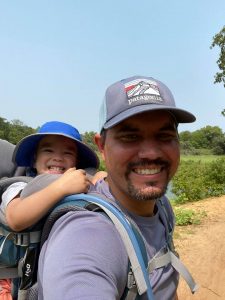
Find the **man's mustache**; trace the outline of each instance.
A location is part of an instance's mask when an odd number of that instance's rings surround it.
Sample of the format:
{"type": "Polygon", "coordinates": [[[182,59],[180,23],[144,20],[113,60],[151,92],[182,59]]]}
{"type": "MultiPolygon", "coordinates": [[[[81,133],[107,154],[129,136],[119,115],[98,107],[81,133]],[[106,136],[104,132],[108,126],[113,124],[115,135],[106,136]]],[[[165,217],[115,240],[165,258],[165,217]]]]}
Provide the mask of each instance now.
{"type": "Polygon", "coordinates": [[[130,162],[128,165],[128,170],[130,171],[135,168],[138,167],[147,167],[153,165],[155,165],[166,168],[170,167],[170,162],[168,160],[158,159],[153,160],[147,159],[142,159],[136,162],[130,162]]]}

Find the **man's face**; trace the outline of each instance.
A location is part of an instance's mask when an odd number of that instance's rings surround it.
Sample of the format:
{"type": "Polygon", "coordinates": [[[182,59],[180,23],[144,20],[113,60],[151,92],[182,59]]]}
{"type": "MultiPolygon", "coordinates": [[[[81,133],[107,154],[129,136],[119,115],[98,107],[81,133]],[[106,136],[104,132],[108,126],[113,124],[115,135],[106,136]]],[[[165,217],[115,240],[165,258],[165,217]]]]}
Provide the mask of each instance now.
{"type": "Polygon", "coordinates": [[[102,156],[105,161],[108,174],[108,182],[114,196],[125,202],[133,200],[155,200],[163,195],[166,191],[168,183],[175,173],[178,167],[180,155],[178,137],[174,119],[167,111],[156,111],[143,113],[129,118],[112,128],[106,131],[105,141],[102,145],[102,156]]]}
{"type": "Polygon", "coordinates": [[[36,157],[34,166],[37,170],[37,174],[41,174],[45,173],[52,174],[62,174],[68,169],[76,166],[77,156],[77,147],[75,141],[69,138],[63,136],[57,135],[48,135],[41,139],[37,148],[36,157]]]}

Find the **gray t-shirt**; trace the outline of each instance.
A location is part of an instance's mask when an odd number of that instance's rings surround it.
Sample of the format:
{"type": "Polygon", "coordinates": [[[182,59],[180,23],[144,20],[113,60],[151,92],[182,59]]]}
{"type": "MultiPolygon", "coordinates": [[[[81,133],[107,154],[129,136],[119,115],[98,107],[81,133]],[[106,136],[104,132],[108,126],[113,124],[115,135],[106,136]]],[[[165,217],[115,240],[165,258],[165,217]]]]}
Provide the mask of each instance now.
{"type": "MultiPolygon", "coordinates": [[[[104,216],[98,213],[86,211],[82,212],[70,212],[57,220],[52,229],[48,239],[43,246],[40,254],[38,274],[39,294],[39,300],[59,300],[63,299],[102,300],[120,299],[124,291],[127,281],[128,257],[122,241],[114,225],[104,216]]],[[[130,215],[139,227],[147,242],[147,249],[150,259],[162,248],[166,245],[166,240],[165,229],[159,218],[159,214],[157,213],[152,217],[142,217],[134,215],[130,215]]],[[[155,270],[150,274],[151,285],[156,300],[171,300],[175,298],[176,291],[178,283],[178,275],[171,265],[155,270]]],[[[108,185],[103,181],[99,181],[95,188],[106,196],[114,199],[109,190],[108,185]]],[[[140,299],[144,300],[147,296],[143,295],[140,299]]]]}
{"type": "Polygon", "coordinates": [[[17,182],[12,184],[11,184],[2,195],[2,201],[0,205],[0,218],[1,222],[3,222],[6,226],[7,224],[5,216],[6,208],[9,203],[17,196],[18,196],[23,189],[24,189],[27,184],[28,183],[22,182],[17,182]]]}

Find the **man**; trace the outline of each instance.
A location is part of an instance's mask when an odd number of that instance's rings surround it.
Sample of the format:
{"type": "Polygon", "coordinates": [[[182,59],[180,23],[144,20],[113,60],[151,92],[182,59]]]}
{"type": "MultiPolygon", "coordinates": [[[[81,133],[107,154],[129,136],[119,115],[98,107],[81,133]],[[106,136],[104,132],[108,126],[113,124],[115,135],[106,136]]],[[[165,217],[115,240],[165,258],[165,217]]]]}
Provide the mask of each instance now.
{"type": "MultiPolygon", "coordinates": [[[[123,211],[137,223],[147,243],[147,251],[150,259],[167,246],[166,237],[166,230],[160,219],[156,202],[165,194],[168,183],[174,175],[179,164],[179,143],[177,129],[178,123],[187,122],[192,122],[196,119],[192,114],[184,110],[176,108],[173,97],[169,89],[161,82],[152,78],[136,76],[115,83],[107,88],[100,115],[100,134],[96,135],[95,140],[105,162],[108,175],[106,179],[96,182],[95,189],[117,203],[123,211]]],[[[69,212],[58,220],[54,226],[47,241],[42,248],[39,264],[39,299],[101,299],[108,300],[121,298],[127,283],[128,257],[121,239],[114,225],[106,218],[100,214],[92,212],[69,212]]],[[[156,300],[170,300],[175,299],[178,282],[178,274],[170,263],[165,266],[154,270],[150,274],[151,285],[156,300]]],[[[167,199],[168,216],[173,223],[173,214],[167,199]]],[[[145,294],[139,299],[147,299],[145,294]]]]}

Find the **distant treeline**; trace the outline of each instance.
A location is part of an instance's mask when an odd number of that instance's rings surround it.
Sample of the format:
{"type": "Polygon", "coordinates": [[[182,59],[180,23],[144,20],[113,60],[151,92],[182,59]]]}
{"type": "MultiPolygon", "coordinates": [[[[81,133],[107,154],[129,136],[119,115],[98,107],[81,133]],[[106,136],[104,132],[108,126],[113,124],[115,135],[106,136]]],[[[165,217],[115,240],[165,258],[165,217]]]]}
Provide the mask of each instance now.
{"type": "Polygon", "coordinates": [[[222,130],[222,129],[217,126],[207,126],[193,132],[185,131],[184,131],[179,134],[180,138],[181,150],[182,154],[190,154],[194,155],[207,154],[224,155],[225,153],[225,134],[222,130]]]}
{"type": "MultiPolygon", "coordinates": [[[[225,134],[222,129],[217,126],[207,126],[192,132],[188,131],[184,131],[179,134],[180,138],[181,152],[183,154],[191,154],[193,155],[208,154],[225,155],[225,134]]],[[[0,139],[4,139],[14,144],[16,144],[19,140],[28,135],[36,132],[39,128],[33,128],[26,125],[21,121],[17,119],[12,121],[8,121],[4,118],[0,117],[0,139]]],[[[94,142],[94,136],[95,132],[91,131],[82,134],[82,138],[84,142],[88,144],[93,150],[97,151],[97,148],[94,142]]]]}

